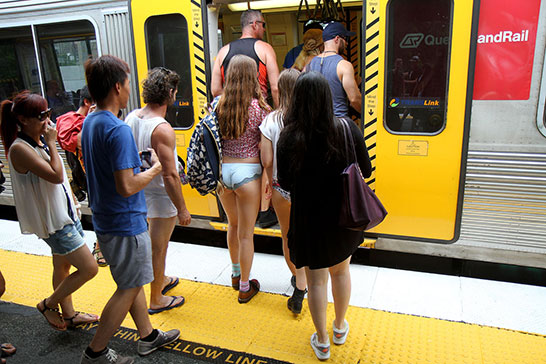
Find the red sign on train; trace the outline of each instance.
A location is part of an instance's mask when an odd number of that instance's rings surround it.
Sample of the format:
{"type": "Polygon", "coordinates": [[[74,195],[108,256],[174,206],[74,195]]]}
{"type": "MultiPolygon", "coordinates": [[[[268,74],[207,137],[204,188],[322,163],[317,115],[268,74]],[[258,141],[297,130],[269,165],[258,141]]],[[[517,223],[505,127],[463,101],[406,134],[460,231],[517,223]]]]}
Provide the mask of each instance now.
{"type": "Polygon", "coordinates": [[[540,0],[481,0],[475,75],[473,100],[525,100],[529,98],[538,19],[540,8],[540,0]]]}

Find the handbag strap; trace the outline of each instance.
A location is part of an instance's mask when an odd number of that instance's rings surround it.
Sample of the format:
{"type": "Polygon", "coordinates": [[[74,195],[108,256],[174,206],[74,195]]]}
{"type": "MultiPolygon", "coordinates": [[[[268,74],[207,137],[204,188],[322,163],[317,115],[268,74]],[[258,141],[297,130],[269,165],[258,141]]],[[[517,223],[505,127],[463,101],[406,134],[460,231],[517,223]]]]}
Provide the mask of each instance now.
{"type": "Polygon", "coordinates": [[[356,149],[355,150],[354,140],[351,133],[350,132],[350,127],[347,123],[347,121],[343,118],[338,118],[338,119],[341,123],[344,131],[344,135],[346,151],[347,165],[351,164],[350,163],[349,159],[349,155],[348,138],[351,145],[354,157],[354,161],[356,164],[357,160],[356,149]]]}

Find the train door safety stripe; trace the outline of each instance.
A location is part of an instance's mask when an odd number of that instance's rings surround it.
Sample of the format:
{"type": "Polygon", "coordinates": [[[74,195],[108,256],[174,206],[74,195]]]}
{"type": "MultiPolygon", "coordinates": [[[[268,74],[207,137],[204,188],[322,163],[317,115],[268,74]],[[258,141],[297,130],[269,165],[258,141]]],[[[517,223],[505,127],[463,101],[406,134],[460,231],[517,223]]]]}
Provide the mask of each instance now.
{"type": "Polygon", "coordinates": [[[195,0],[191,0],[192,14],[193,18],[192,31],[193,37],[195,73],[196,87],[198,95],[199,117],[200,119],[205,116],[205,107],[207,103],[207,89],[206,82],[205,59],[203,34],[202,17],[202,13],[201,4],[195,0]]]}
{"type": "Polygon", "coordinates": [[[365,6],[365,47],[363,80],[364,84],[364,105],[363,109],[364,125],[364,136],[369,155],[372,165],[372,174],[367,182],[371,189],[375,190],[376,151],[377,118],[377,112],[379,99],[377,95],[379,67],[379,22],[379,0],[367,0],[365,6]]]}
{"type": "MultiPolygon", "coordinates": [[[[360,79],[360,75],[361,71],[359,67],[361,63],[360,59],[359,48],[360,41],[357,37],[356,41],[349,41],[347,45],[346,53],[347,59],[353,66],[355,78],[357,81],[360,79]]],[[[359,36],[358,27],[359,29],[359,21],[358,12],[351,10],[346,10],[345,13],[345,25],[347,30],[354,32],[359,36]]],[[[356,115],[352,115],[352,119],[357,125],[361,125],[361,119],[356,115]]],[[[358,86],[360,87],[360,83],[358,86]]]]}

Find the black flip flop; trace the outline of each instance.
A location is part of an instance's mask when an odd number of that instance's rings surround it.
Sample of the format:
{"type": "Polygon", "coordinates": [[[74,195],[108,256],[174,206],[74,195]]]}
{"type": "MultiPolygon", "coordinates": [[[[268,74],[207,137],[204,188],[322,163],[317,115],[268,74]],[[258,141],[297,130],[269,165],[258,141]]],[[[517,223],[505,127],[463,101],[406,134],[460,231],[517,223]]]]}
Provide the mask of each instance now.
{"type": "Polygon", "coordinates": [[[172,298],[171,302],[166,306],[161,308],[155,309],[148,308],[148,313],[151,315],[166,311],[183,305],[185,303],[185,299],[183,296],[171,296],[172,298]],[[173,304],[176,300],[179,297],[183,298],[182,299],[179,303],[173,305],[173,304]]]}
{"type": "Polygon", "coordinates": [[[172,278],[169,284],[165,286],[161,292],[162,295],[164,295],[170,290],[179,284],[179,278],[177,277],[175,277],[174,281],[172,278]]]}

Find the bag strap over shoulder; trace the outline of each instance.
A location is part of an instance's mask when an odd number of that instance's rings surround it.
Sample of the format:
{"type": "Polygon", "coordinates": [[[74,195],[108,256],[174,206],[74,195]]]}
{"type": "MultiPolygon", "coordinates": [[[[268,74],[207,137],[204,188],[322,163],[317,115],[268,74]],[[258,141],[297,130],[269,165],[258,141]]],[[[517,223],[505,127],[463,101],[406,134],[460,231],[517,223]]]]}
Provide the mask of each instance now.
{"type": "Polygon", "coordinates": [[[347,164],[348,166],[350,163],[349,157],[350,153],[349,148],[349,144],[351,145],[354,157],[354,162],[357,162],[357,158],[356,151],[354,143],[354,140],[347,121],[343,118],[338,118],[343,128],[344,132],[344,136],[346,152],[347,164]],[[348,138],[349,142],[348,144],[348,138]]]}

